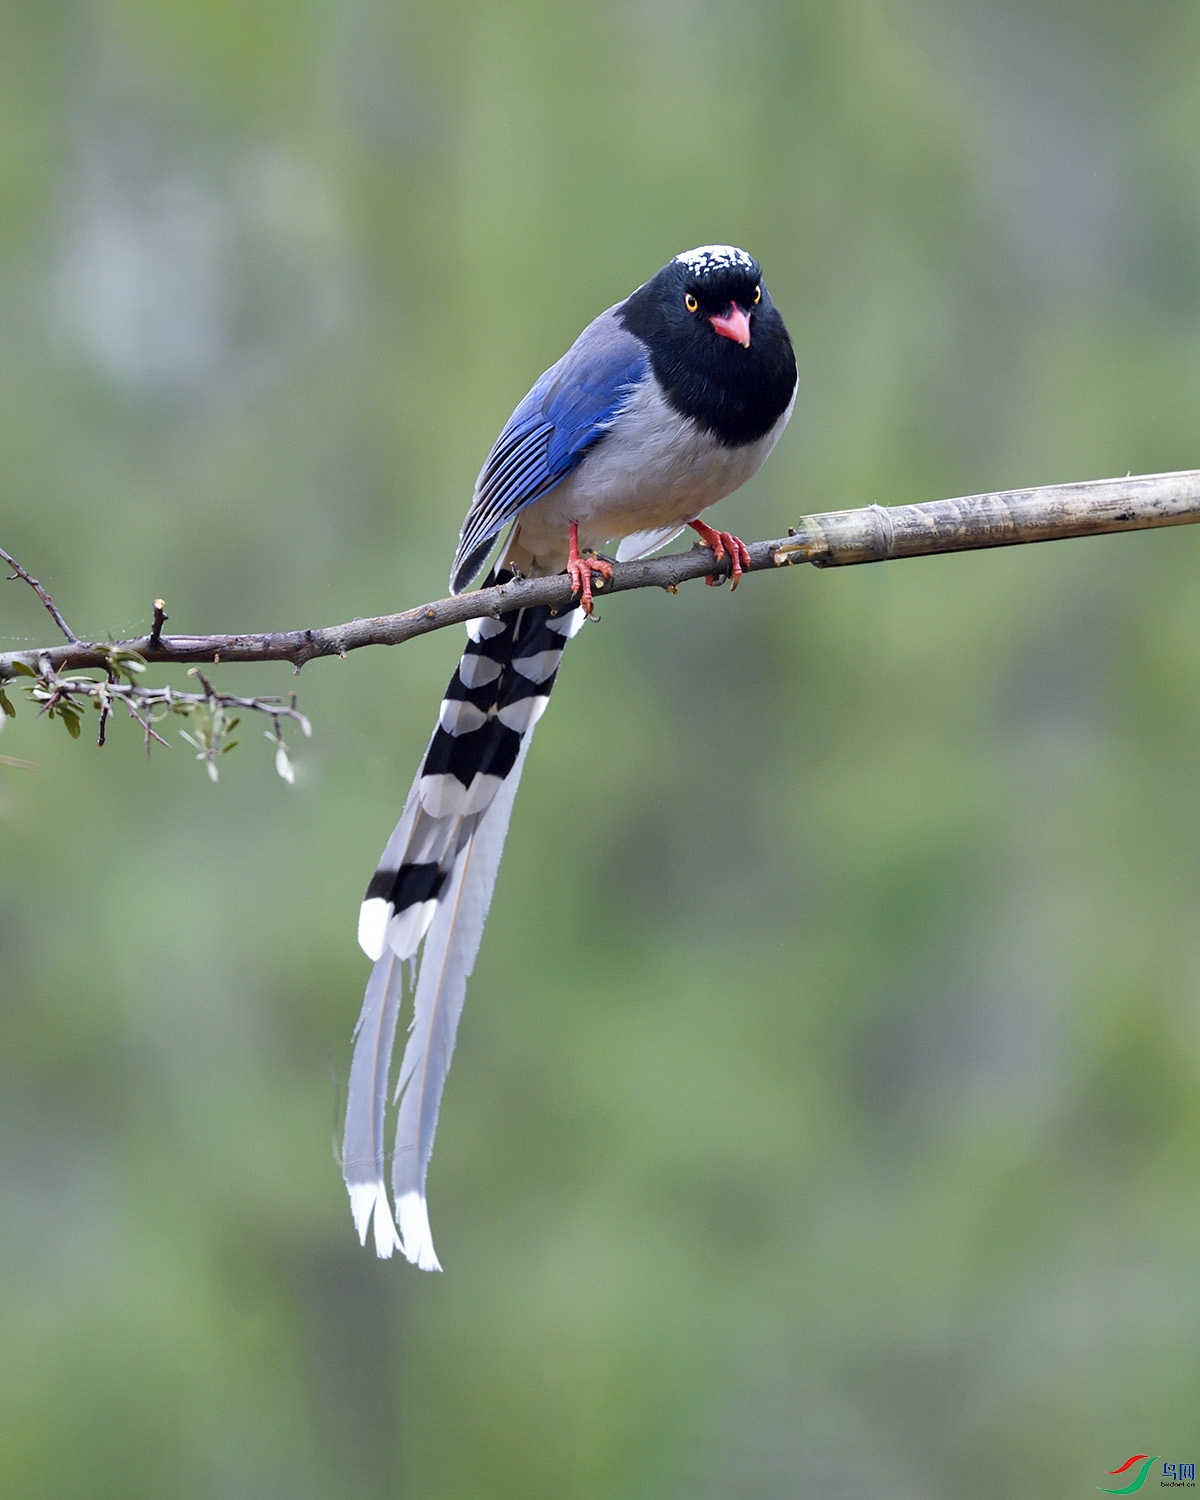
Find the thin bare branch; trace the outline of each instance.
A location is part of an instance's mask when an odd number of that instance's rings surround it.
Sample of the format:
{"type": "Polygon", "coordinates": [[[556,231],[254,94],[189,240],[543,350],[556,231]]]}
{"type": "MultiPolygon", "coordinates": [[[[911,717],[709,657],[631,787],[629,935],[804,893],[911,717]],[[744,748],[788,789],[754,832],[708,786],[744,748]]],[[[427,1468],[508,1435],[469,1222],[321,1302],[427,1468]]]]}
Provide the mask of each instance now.
{"type": "Polygon", "coordinates": [[[0,559],[14,570],[12,577],[24,580],[36,593],[70,644],[74,645],[78,644],[78,638],[68,626],[50,595],[38,581],[4,549],[0,547],[0,559]]]}
{"type": "MultiPolygon", "coordinates": [[[[765,571],[800,562],[829,567],[1200,522],[1200,470],[1009,491],[898,507],[875,506],[808,516],[784,538],[751,544],[749,572],[765,571]]],[[[108,666],[114,649],[138,652],[148,662],[259,662],[283,659],[298,668],[318,657],[344,654],[369,645],[394,645],[450,625],[527,606],[567,607],[572,596],[566,575],[520,581],[431,602],[397,614],[290,632],[208,636],[150,635],[117,643],[71,643],[51,648],[0,653],[0,683],[13,676],[18,663],[39,672],[108,666]]],[[[691,551],[617,565],[603,594],[648,587],[668,589],[710,573],[727,571],[727,563],[714,568],[711,551],[696,546],[691,551]]]]}

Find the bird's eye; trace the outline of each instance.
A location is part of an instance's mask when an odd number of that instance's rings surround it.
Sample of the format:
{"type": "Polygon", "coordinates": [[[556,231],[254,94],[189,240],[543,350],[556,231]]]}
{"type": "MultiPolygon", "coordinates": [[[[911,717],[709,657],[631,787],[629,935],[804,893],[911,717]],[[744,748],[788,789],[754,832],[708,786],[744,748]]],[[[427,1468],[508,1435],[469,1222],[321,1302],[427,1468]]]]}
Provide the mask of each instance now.
{"type": "Polygon", "coordinates": [[[757,285],[754,294],[752,301],[752,305],[757,305],[760,303],[762,295],[762,290],[761,285],[757,285]]]}
{"type": "Polygon", "coordinates": [[[689,313],[693,313],[697,312],[699,305],[696,297],[691,292],[685,293],[685,306],[689,313]]]}

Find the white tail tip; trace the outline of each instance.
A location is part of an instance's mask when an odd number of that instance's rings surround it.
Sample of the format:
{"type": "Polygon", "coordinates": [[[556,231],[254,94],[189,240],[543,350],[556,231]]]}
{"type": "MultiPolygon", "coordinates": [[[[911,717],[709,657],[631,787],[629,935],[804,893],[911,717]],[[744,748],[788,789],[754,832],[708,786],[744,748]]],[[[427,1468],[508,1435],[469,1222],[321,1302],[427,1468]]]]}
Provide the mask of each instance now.
{"type": "Polygon", "coordinates": [[[391,916],[391,903],[383,898],[374,897],[363,901],[360,908],[358,926],[358,940],[361,948],[372,961],[377,961],[381,956],[385,947],[387,926],[391,916]]]}
{"type": "Polygon", "coordinates": [[[368,1227],[374,1212],[375,1247],[379,1258],[390,1258],[396,1248],[403,1248],[393,1219],[383,1181],[377,1181],[349,1185],[352,1213],[361,1244],[365,1245],[368,1227]]]}
{"type": "Polygon", "coordinates": [[[403,1251],[409,1261],[425,1271],[442,1271],[434,1249],[425,1198],[417,1192],[407,1192],[398,1199],[397,1212],[403,1251]]]}

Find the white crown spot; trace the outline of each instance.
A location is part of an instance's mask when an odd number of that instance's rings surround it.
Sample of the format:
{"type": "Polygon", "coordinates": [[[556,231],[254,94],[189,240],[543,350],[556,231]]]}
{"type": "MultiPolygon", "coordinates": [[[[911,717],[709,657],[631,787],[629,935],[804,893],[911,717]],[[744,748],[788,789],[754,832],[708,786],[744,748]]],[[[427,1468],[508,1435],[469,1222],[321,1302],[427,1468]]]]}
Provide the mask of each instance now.
{"type": "Polygon", "coordinates": [[[736,247],[727,245],[706,245],[678,254],[674,260],[683,264],[694,274],[702,277],[710,273],[732,269],[753,270],[756,263],[748,253],[736,247]]]}

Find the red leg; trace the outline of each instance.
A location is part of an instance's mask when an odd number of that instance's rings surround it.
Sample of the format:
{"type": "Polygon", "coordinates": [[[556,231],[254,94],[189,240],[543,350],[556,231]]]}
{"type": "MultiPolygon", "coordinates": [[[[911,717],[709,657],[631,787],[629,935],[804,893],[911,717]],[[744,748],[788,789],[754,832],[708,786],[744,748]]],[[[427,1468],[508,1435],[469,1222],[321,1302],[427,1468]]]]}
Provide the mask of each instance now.
{"type": "MultiPolygon", "coordinates": [[[[750,568],[750,557],[747,547],[739,538],[728,532],[719,532],[699,520],[692,520],[688,524],[701,538],[705,545],[713,551],[715,562],[720,564],[728,551],[730,559],[731,590],[735,588],[744,572],[750,568]]],[[[723,582],[723,574],[706,576],[706,584],[716,586],[723,582]]]]}
{"type": "Polygon", "coordinates": [[[574,594],[578,596],[579,604],[589,616],[593,614],[593,589],[592,574],[603,580],[612,579],[612,565],[605,560],[592,555],[584,556],[580,554],[578,542],[578,521],[571,521],[569,528],[569,551],[567,570],[572,580],[574,594]]]}

